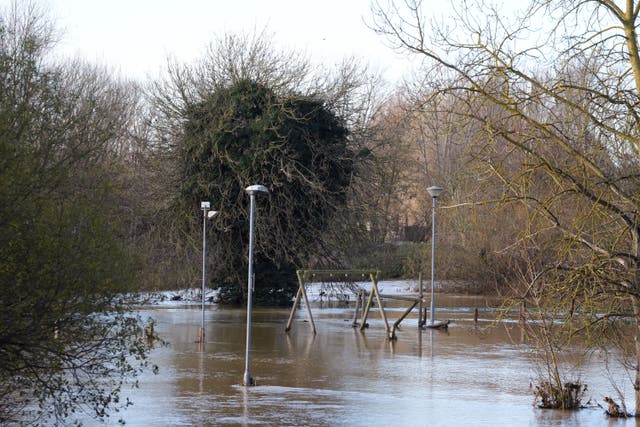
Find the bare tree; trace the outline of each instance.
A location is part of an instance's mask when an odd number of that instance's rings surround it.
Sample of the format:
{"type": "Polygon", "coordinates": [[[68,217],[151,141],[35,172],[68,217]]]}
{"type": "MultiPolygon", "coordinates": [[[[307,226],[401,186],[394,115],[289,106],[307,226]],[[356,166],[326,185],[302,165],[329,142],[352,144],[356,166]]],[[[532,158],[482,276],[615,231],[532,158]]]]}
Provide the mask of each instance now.
{"type": "Polygon", "coordinates": [[[512,22],[497,10],[479,2],[464,2],[457,7],[451,26],[435,25],[426,21],[420,1],[373,3],[373,26],[399,47],[424,57],[426,66],[455,77],[443,90],[469,103],[482,103],[483,107],[468,112],[480,125],[484,147],[506,145],[519,154],[522,162],[519,168],[487,158],[487,164],[504,183],[504,200],[520,202],[529,211],[519,244],[540,249],[534,253],[537,281],[529,285],[562,298],[545,300],[566,308],[566,335],[598,333],[603,338],[620,318],[631,315],[635,323],[635,413],[640,414],[640,280],[638,273],[640,258],[640,205],[637,196],[640,174],[638,165],[640,65],[636,29],[640,4],[635,1],[618,2],[610,0],[559,1],[534,1],[512,22]]]}

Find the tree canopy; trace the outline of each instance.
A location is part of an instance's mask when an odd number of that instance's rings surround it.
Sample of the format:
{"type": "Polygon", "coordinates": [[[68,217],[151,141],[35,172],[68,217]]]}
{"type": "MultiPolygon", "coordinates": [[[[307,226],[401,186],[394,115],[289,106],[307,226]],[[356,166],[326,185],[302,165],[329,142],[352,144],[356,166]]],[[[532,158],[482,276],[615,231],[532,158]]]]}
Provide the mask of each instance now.
{"type": "Polygon", "coordinates": [[[220,210],[220,214],[211,224],[212,241],[220,254],[213,266],[216,272],[213,279],[223,284],[223,301],[240,302],[244,294],[238,284],[245,283],[248,236],[248,198],[244,191],[246,186],[258,183],[268,186],[271,195],[258,203],[256,258],[263,266],[257,270],[256,302],[261,303],[288,303],[295,288],[294,269],[306,260],[338,207],[344,205],[353,167],[352,155],[347,145],[348,132],[338,117],[326,108],[321,100],[306,96],[280,96],[262,84],[249,80],[241,80],[214,92],[187,110],[183,136],[179,146],[182,209],[188,211],[199,205],[199,200],[211,200],[213,209],[220,210]],[[277,270],[283,273],[269,279],[277,270]]]}
{"type": "Polygon", "coordinates": [[[50,28],[35,9],[15,10],[0,19],[0,242],[0,380],[0,424],[18,422],[47,424],[67,422],[73,413],[86,410],[95,418],[105,418],[108,410],[125,406],[119,399],[121,385],[135,376],[145,364],[149,346],[141,335],[141,319],[127,313],[128,305],[123,296],[135,281],[139,258],[128,244],[126,223],[123,219],[116,180],[111,178],[117,169],[119,142],[128,124],[129,100],[126,89],[113,82],[98,70],[81,63],[45,65],[44,57],[51,47],[50,28]]]}

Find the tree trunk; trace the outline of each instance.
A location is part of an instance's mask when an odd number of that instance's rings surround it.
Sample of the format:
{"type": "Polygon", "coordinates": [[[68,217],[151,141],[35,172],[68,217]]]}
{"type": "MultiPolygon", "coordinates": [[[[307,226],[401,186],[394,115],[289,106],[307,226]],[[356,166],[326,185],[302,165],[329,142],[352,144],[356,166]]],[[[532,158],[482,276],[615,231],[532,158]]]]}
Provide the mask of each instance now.
{"type": "MultiPolygon", "coordinates": [[[[635,367],[634,394],[635,399],[634,414],[636,417],[640,416],[640,297],[637,291],[640,284],[640,266],[637,261],[629,265],[635,270],[634,274],[635,278],[633,285],[633,291],[631,294],[631,299],[636,329],[634,338],[635,346],[635,367]]],[[[640,231],[637,227],[632,229],[633,246],[633,250],[636,260],[640,259],[640,231]]]]}
{"type": "Polygon", "coordinates": [[[640,416],[640,297],[633,295],[632,299],[636,328],[634,340],[635,342],[635,369],[634,392],[635,398],[634,413],[636,416],[640,416]]]}
{"type": "Polygon", "coordinates": [[[637,327],[635,341],[636,358],[635,365],[635,376],[634,387],[635,401],[634,414],[639,417],[640,413],[640,342],[638,337],[640,332],[640,326],[636,323],[637,327]]]}
{"type": "MultiPolygon", "coordinates": [[[[634,1],[627,0],[627,6],[621,22],[623,26],[626,39],[626,44],[628,51],[630,64],[633,74],[636,87],[636,94],[640,94],[640,55],[636,30],[637,18],[634,11],[637,6],[634,1]]],[[[637,143],[636,144],[636,149],[640,150],[637,143]]],[[[636,409],[638,409],[638,405],[636,403],[636,409]]]]}

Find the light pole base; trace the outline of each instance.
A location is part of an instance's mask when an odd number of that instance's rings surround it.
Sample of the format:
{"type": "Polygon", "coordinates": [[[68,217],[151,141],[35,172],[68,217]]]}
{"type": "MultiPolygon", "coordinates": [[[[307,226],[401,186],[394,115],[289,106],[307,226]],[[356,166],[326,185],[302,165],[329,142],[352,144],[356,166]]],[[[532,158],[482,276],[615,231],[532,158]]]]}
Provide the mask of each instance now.
{"type": "Polygon", "coordinates": [[[204,343],[204,330],[201,326],[199,329],[198,336],[197,344],[198,343],[204,343]]]}
{"type": "Polygon", "coordinates": [[[248,371],[244,373],[243,384],[243,386],[255,386],[255,382],[250,373],[248,371]]]}

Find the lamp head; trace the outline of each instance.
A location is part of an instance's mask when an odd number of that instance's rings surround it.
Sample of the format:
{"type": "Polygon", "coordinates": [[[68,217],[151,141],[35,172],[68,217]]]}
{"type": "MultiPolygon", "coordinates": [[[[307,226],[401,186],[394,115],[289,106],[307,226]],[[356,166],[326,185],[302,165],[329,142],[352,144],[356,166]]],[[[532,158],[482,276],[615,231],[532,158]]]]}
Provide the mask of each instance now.
{"type": "Polygon", "coordinates": [[[216,211],[210,210],[212,211],[208,211],[207,215],[207,219],[210,219],[217,215],[219,212],[220,211],[216,211]]]}
{"type": "Polygon", "coordinates": [[[426,189],[428,191],[432,198],[437,198],[439,195],[443,190],[441,187],[437,186],[432,186],[426,189]]]}
{"type": "Polygon", "coordinates": [[[252,185],[247,187],[246,187],[245,191],[250,195],[254,195],[260,193],[264,193],[268,195],[269,191],[265,186],[261,185],[252,185]]]}

